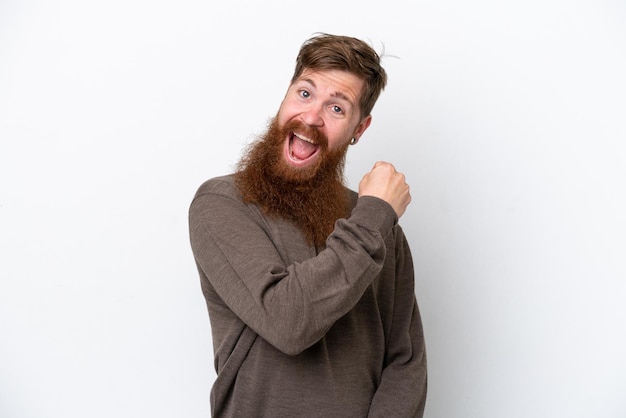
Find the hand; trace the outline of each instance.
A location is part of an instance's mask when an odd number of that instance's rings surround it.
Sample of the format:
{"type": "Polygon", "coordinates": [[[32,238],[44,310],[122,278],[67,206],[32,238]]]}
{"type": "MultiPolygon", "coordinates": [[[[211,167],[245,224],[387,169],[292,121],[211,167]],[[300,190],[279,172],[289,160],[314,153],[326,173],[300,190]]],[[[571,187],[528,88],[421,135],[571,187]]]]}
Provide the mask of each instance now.
{"type": "Polygon", "coordinates": [[[363,177],[359,184],[359,196],[372,196],[380,198],[390,204],[399,218],[402,216],[411,200],[409,187],[405,180],[405,176],[401,173],[397,172],[394,166],[387,162],[380,161],[375,163],[372,170],[363,177]]]}

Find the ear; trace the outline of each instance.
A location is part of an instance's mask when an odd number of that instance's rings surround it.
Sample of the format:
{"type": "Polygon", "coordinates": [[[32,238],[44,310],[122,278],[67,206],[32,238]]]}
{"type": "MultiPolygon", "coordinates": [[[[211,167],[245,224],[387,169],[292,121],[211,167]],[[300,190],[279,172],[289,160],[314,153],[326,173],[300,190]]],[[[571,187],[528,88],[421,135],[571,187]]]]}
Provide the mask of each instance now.
{"type": "Polygon", "coordinates": [[[373,116],[369,115],[363,119],[356,127],[352,136],[357,140],[359,139],[361,135],[365,132],[370,125],[371,123],[372,117],[373,116]]]}

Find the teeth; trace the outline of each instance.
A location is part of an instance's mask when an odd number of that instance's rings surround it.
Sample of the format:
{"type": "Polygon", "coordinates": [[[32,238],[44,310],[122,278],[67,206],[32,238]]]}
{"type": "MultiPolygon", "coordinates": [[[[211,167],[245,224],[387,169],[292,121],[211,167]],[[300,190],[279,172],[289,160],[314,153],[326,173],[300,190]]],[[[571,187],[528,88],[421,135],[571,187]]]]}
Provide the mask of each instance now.
{"type": "Polygon", "coordinates": [[[313,144],[316,144],[313,141],[308,138],[294,132],[293,135],[306,142],[313,144]]]}

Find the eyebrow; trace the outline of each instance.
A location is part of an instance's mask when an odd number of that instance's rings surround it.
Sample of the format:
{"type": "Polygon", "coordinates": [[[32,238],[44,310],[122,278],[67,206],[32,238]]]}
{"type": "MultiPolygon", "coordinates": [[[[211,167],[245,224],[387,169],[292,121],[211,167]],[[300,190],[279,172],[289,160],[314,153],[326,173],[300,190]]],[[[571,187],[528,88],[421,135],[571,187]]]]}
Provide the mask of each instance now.
{"type": "MultiPolygon", "coordinates": [[[[345,101],[351,106],[354,106],[354,104],[351,100],[347,95],[340,91],[337,91],[333,93],[332,92],[331,97],[336,97],[345,101]]],[[[301,81],[311,85],[316,88],[317,87],[315,83],[312,79],[306,78],[300,79],[300,82],[301,81]]]]}

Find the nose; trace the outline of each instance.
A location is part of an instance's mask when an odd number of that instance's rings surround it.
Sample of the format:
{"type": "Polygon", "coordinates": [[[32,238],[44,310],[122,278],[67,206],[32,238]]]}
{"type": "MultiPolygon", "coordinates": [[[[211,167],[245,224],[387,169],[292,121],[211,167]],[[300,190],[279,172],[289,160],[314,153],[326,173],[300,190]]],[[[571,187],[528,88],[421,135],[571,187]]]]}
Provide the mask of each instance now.
{"type": "Polygon", "coordinates": [[[321,113],[321,109],[316,106],[311,106],[300,113],[301,121],[310,126],[318,127],[323,126],[324,122],[321,113]]]}

